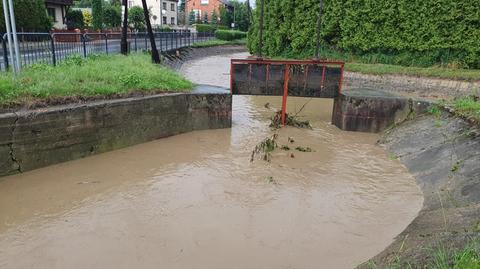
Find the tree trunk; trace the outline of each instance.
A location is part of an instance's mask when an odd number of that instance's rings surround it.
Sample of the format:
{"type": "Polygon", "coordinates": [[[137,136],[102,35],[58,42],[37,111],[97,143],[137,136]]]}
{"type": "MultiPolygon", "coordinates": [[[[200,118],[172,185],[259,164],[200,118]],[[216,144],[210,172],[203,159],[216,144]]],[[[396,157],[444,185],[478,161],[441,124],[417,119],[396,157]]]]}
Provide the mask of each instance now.
{"type": "Polygon", "coordinates": [[[155,39],[150,21],[150,17],[148,7],[146,3],[146,0],[142,0],[143,10],[144,10],[144,14],[147,30],[150,40],[151,45],[151,49],[152,61],[157,64],[160,64],[160,57],[158,51],[156,47],[155,39]]]}

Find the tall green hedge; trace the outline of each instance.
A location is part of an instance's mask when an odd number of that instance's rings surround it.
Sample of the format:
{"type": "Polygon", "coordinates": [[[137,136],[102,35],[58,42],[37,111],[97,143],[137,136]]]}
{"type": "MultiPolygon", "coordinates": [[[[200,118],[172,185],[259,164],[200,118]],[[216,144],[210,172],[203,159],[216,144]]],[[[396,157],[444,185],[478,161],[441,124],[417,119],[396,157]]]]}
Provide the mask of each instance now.
{"type": "Polygon", "coordinates": [[[236,30],[217,30],[215,33],[216,38],[221,40],[230,41],[241,39],[243,39],[247,37],[247,33],[245,32],[240,31],[236,30]]]}
{"type": "MultiPolygon", "coordinates": [[[[468,0],[324,0],[325,8],[322,23],[322,46],[375,61],[407,65],[450,65],[471,68],[480,68],[480,1],[468,0]]],[[[275,56],[284,54],[297,55],[313,55],[315,44],[315,30],[319,7],[319,0],[265,0],[265,12],[264,55],[275,56]]],[[[255,19],[249,38],[249,47],[252,52],[256,52],[258,37],[258,20],[260,12],[258,7],[254,15],[255,19]]],[[[257,7],[261,6],[257,0],[257,7]]]]}
{"type": "MultiPolygon", "coordinates": [[[[17,30],[26,32],[31,31],[44,31],[48,32],[52,26],[52,21],[47,14],[45,5],[44,0],[14,0],[14,8],[17,30]]],[[[0,33],[4,33],[6,32],[4,15],[2,1],[0,1],[0,33]]]]}

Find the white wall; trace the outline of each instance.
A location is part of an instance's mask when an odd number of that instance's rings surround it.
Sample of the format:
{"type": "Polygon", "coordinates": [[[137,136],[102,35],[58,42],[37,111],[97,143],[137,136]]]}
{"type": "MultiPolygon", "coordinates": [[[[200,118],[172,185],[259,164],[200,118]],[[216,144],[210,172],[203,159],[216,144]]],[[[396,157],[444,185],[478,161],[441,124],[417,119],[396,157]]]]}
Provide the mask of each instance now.
{"type": "MultiPolygon", "coordinates": [[[[166,17],[167,25],[168,26],[172,25],[171,22],[171,18],[174,18],[173,26],[178,24],[177,19],[178,6],[178,2],[174,1],[164,0],[147,0],[147,5],[151,11],[151,20],[152,26],[158,26],[163,25],[162,21],[162,17],[166,17]],[[160,2],[166,3],[167,7],[163,15],[161,13],[160,2]],[[171,11],[171,4],[174,4],[175,11],[171,11]],[[154,19],[156,16],[156,20],[154,19]]],[[[142,7],[142,0],[129,0],[129,7],[133,6],[137,6],[142,7]]]]}

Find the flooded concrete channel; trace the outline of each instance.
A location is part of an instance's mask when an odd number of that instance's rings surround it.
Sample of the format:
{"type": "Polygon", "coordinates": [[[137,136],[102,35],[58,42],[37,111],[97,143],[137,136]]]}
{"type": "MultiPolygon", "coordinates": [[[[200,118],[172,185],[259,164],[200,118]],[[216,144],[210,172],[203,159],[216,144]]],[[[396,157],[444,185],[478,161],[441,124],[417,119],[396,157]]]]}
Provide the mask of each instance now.
{"type": "MultiPolygon", "coordinates": [[[[308,101],[301,115],[312,122],[313,130],[286,127],[278,131],[280,145],[289,145],[291,151],[274,150],[271,163],[260,159],[250,162],[251,153],[257,144],[274,133],[269,127],[270,118],[280,106],[281,98],[267,97],[235,96],[233,100],[233,128],[229,129],[192,132],[120,150],[0,179],[0,268],[290,268],[352,268],[379,253],[413,220],[422,206],[423,198],[413,178],[401,164],[375,144],[379,135],[343,132],[330,124],[333,100],[289,98],[289,111],[296,112],[308,101]],[[296,146],[310,147],[314,152],[301,152],[294,150],[296,146]],[[287,141],[290,136],[295,143],[287,141]]],[[[204,58],[185,64],[181,71],[194,82],[229,87],[229,58],[246,56],[237,54],[204,58]]]]}

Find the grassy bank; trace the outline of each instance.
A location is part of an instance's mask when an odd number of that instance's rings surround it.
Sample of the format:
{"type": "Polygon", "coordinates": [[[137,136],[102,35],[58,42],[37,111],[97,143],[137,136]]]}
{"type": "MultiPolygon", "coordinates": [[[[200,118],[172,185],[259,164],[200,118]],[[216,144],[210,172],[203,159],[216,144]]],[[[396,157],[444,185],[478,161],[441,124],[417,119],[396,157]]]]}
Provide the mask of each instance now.
{"type": "Polygon", "coordinates": [[[473,239],[462,248],[458,249],[444,246],[445,245],[438,246],[429,250],[430,254],[428,257],[425,257],[421,264],[403,261],[401,257],[397,256],[394,261],[389,263],[384,266],[380,267],[373,263],[366,264],[366,268],[376,269],[376,268],[399,269],[421,269],[425,268],[432,269],[480,269],[480,239],[473,239]]]}
{"type": "Polygon", "coordinates": [[[192,47],[196,48],[209,47],[219,46],[226,45],[246,45],[246,39],[234,40],[230,41],[215,39],[213,40],[211,40],[203,42],[199,42],[192,44],[192,47]]]}
{"type": "MultiPolygon", "coordinates": [[[[380,55],[366,55],[360,56],[338,51],[328,48],[322,48],[320,54],[322,59],[337,60],[346,62],[345,71],[376,75],[384,75],[388,74],[438,78],[469,81],[480,81],[480,69],[463,69],[456,66],[444,66],[440,65],[428,66],[424,64],[421,66],[416,66],[412,63],[411,65],[402,65],[398,62],[394,60],[394,56],[380,55]]],[[[312,59],[313,53],[298,54],[287,53],[274,58],[281,59],[312,59]]]]}
{"type": "Polygon", "coordinates": [[[465,98],[459,98],[445,104],[448,106],[451,107],[456,111],[454,112],[461,117],[473,119],[476,123],[480,123],[480,100],[476,97],[467,97],[465,98]]]}
{"type": "Polygon", "coordinates": [[[368,64],[362,63],[350,62],[346,64],[346,71],[357,72],[367,74],[381,75],[390,74],[396,74],[412,76],[440,78],[447,79],[471,81],[480,81],[480,70],[474,69],[461,69],[438,67],[411,67],[395,65],[375,64],[368,64]]]}
{"type": "Polygon", "coordinates": [[[85,59],[79,56],[72,56],[55,67],[50,65],[38,64],[26,68],[15,79],[11,73],[0,73],[0,107],[29,104],[37,102],[47,102],[58,99],[93,98],[105,98],[116,96],[128,95],[134,92],[170,92],[187,91],[194,87],[191,83],[176,73],[164,67],[152,64],[149,55],[143,54],[133,54],[127,57],[121,55],[103,56],[92,56],[85,59]]]}

